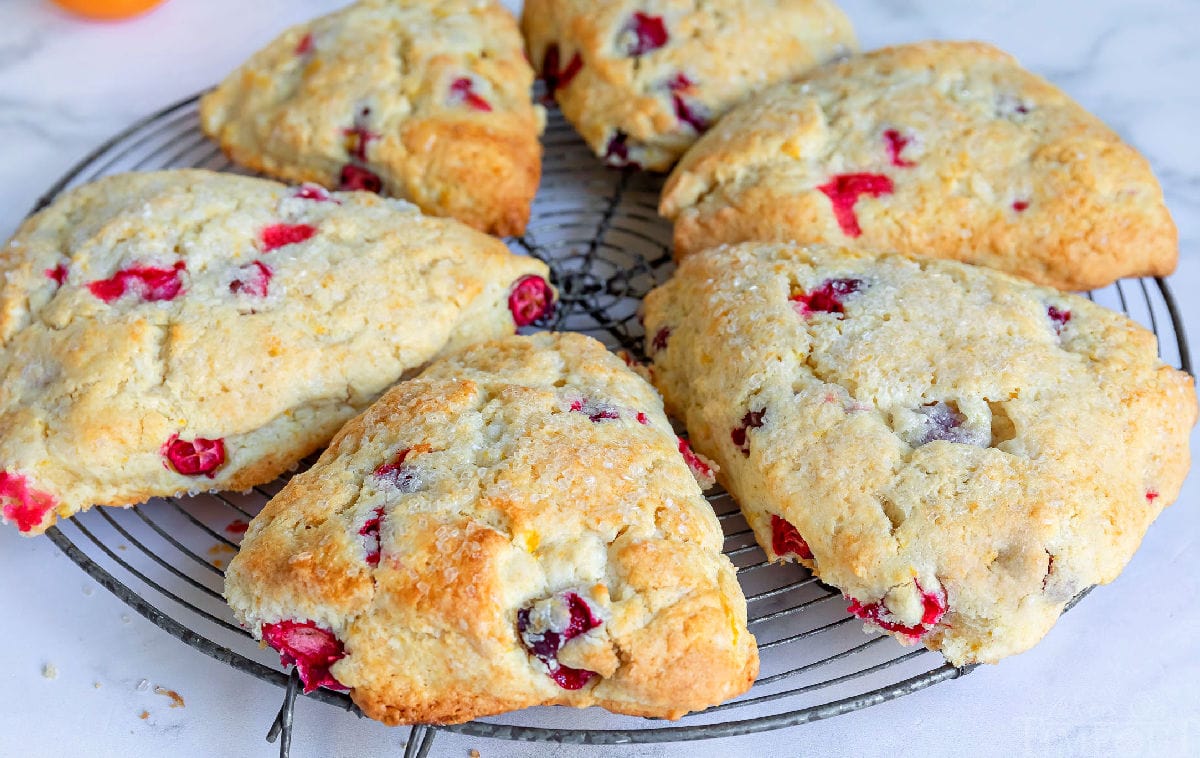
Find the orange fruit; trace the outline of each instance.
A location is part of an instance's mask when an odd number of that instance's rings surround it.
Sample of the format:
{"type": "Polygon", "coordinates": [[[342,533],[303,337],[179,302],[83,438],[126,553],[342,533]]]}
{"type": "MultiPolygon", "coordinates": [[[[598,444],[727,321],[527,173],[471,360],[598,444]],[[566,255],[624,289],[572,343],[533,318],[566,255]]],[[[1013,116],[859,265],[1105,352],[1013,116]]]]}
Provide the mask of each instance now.
{"type": "Polygon", "coordinates": [[[54,3],[69,11],[89,18],[111,20],[129,18],[143,13],[162,3],[164,0],[53,0],[54,3]]]}

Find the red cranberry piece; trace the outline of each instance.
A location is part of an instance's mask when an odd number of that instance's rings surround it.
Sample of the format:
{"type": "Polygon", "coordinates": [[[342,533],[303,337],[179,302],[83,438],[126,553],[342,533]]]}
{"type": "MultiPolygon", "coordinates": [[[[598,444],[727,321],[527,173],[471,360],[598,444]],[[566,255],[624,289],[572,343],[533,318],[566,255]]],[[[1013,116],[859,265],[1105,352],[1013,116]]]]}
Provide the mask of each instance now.
{"type": "Polygon", "coordinates": [[[1151,490],[1146,492],[1145,497],[1148,503],[1152,504],[1160,495],[1158,492],[1151,490]]]}
{"type": "Polygon", "coordinates": [[[224,530],[230,534],[245,534],[250,524],[246,521],[241,519],[236,519],[227,524],[224,530]]]}
{"type": "Polygon", "coordinates": [[[669,35],[662,17],[649,15],[636,11],[629,23],[624,29],[624,33],[631,36],[630,42],[626,47],[625,53],[632,57],[639,57],[662,47],[669,41],[669,35]]]}
{"type": "Polygon", "coordinates": [[[29,533],[42,523],[47,513],[55,507],[55,500],[50,494],[30,487],[25,476],[0,471],[0,506],[5,520],[15,523],[20,532],[29,533]]]}
{"type": "Polygon", "coordinates": [[[682,72],[678,72],[667,81],[667,87],[673,92],[683,91],[691,88],[694,84],[688,76],[682,72]]]}
{"type": "Polygon", "coordinates": [[[617,168],[640,168],[640,164],[635,161],[630,160],[629,151],[628,135],[618,129],[606,145],[604,160],[606,165],[617,168]]]}
{"type": "Polygon", "coordinates": [[[319,185],[311,183],[303,183],[297,190],[294,196],[298,198],[320,202],[332,201],[340,204],[325,188],[319,185]]]}
{"type": "Polygon", "coordinates": [[[704,111],[697,105],[687,103],[680,95],[676,94],[672,96],[674,108],[677,117],[680,121],[689,125],[698,133],[702,133],[708,129],[710,122],[704,111]]]}
{"type": "Polygon", "coordinates": [[[803,559],[812,559],[813,555],[809,546],[796,528],[788,521],[778,516],[773,514],[771,518],[772,536],[772,548],[776,555],[782,557],[793,555],[803,559]]]}
{"type": "Polygon", "coordinates": [[[894,186],[891,179],[881,174],[857,173],[837,175],[827,183],[818,187],[831,201],[835,217],[843,233],[849,237],[859,237],[862,233],[855,211],[855,206],[860,196],[878,197],[893,194],[894,186]]]}
{"type": "Polygon", "coordinates": [[[904,135],[899,131],[895,129],[889,129],[884,132],[884,137],[887,143],[892,165],[899,167],[912,167],[916,165],[915,162],[910,161],[902,157],[902,152],[907,145],[911,143],[911,138],[904,135]]]}
{"type": "Polygon", "coordinates": [[[638,411],[634,419],[640,424],[643,425],[649,425],[649,420],[647,415],[643,412],[638,411]]]}
{"type": "Polygon", "coordinates": [[[374,470],[374,476],[389,483],[403,493],[415,492],[419,485],[417,477],[417,471],[410,465],[405,465],[406,459],[412,451],[411,447],[398,451],[392,461],[382,464],[374,470]]]}
{"type": "Polygon", "coordinates": [[[313,38],[311,33],[307,33],[300,39],[295,48],[295,56],[303,56],[309,53],[313,48],[313,38]]]}
{"type": "Polygon", "coordinates": [[[1047,307],[1047,314],[1053,325],[1056,334],[1061,334],[1066,325],[1071,319],[1072,316],[1071,311],[1060,309],[1054,306],[1047,307]]]}
{"type": "Polygon", "coordinates": [[[281,223],[266,227],[261,234],[261,241],[264,252],[269,252],[284,246],[301,243],[313,237],[317,232],[317,228],[308,224],[285,224],[281,223]]]}
{"type": "Polygon", "coordinates": [[[680,92],[690,88],[694,85],[685,74],[678,73],[668,82],[668,86],[672,93],[672,100],[676,116],[680,121],[689,125],[698,133],[702,133],[707,130],[710,124],[709,113],[701,106],[687,101],[680,92]]]}
{"type": "Polygon", "coordinates": [[[707,481],[712,481],[714,477],[711,467],[698,455],[692,450],[688,441],[680,438],[678,440],[678,450],[691,470],[701,479],[707,481]]]}
{"type": "Polygon", "coordinates": [[[533,324],[552,315],[554,308],[554,293],[548,282],[542,277],[535,275],[526,275],[516,281],[509,294],[508,305],[516,326],[521,327],[533,324]]]}
{"type": "Polygon", "coordinates": [[[311,692],[322,686],[342,690],[349,689],[335,679],[330,670],[333,664],[345,657],[344,647],[331,631],[318,627],[314,621],[299,622],[291,621],[283,621],[273,624],[264,624],[261,631],[263,640],[280,653],[281,665],[294,665],[307,693],[311,692]]]}
{"type": "Polygon", "coordinates": [[[191,441],[180,440],[178,435],[173,435],[163,447],[162,453],[169,463],[171,468],[180,474],[187,476],[205,475],[210,479],[214,477],[214,472],[226,461],[226,451],[223,439],[214,439],[196,438],[191,441]]]}
{"type": "Polygon", "coordinates": [[[134,266],[119,271],[108,279],[91,282],[88,287],[92,294],[106,303],[110,303],[120,298],[128,292],[132,292],[145,301],[170,301],[180,294],[183,285],[180,272],[186,270],[186,265],[182,260],[169,269],[141,266],[134,266]]]}
{"type": "Polygon", "coordinates": [[[731,431],[731,439],[744,455],[748,457],[750,452],[747,430],[750,428],[759,428],[764,424],[765,409],[755,411],[751,411],[745,414],[741,421],[741,425],[731,431]]]}
{"type": "Polygon", "coordinates": [[[580,399],[572,400],[569,410],[573,412],[585,413],[594,424],[604,420],[615,420],[620,418],[620,412],[616,407],[605,403],[596,403],[590,400],[580,399]]]}
{"type": "Polygon", "coordinates": [[[549,676],[562,688],[566,690],[578,690],[585,686],[597,674],[591,671],[563,666],[561,664],[549,671],[549,676]]]}
{"type": "Polygon", "coordinates": [[[1015,212],[1019,213],[1023,212],[1028,209],[1030,203],[1026,200],[1017,200],[1012,203],[1012,208],[1015,212]]]}
{"type": "Polygon", "coordinates": [[[1047,588],[1048,582],[1053,572],[1055,559],[1054,555],[1048,553],[1048,561],[1046,573],[1043,579],[1042,587],[1043,593],[1047,588]]]}
{"type": "Polygon", "coordinates": [[[580,689],[597,674],[590,671],[563,666],[557,662],[558,652],[566,642],[601,625],[602,621],[594,616],[589,605],[575,592],[567,592],[522,609],[517,612],[517,632],[527,651],[547,666],[548,674],[560,687],[570,690],[580,689]],[[535,617],[535,606],[538,611],[535,617]]]}
{"type": "Polygon", "coordinates": [[[381,506],[374,509],[372,517],[368,519],[357,534],[364,537],[364,543],[366,550],[366,563],[374,568],[379,565],[381,554],[381,538],[380,531],[385,509],[381,506]]]}
{"type": "Polygon", "coordinates": [[[44,270],[44,275],[53,281],[60,287],[64,284],[68,276],[68,270],[66,264],[59,264],[53,268],[44,270]]]}
{"type": "Polygon", "coordinates": [[[343,141],[344,147],[348,154],[359,161],[365,162],[367,160],[366,153],[369,142],[378,138],[379,135],[370,131],[364,126],[357,124],[352,127],[343,129],[343,141]]]}
{"type": "Polygon", "coordinates": [[[557,90],[568,86],[583,67],[583,63],[580,53],[576,51],[565,67],[560,68],[560,49],[557,43],[552,43],[547,46],[543,59],[542,77],[546,84],[547,96],[552,97],[557,90]]]}
{"type": "Polygon", "coordinates": [[[657,352],[666,349],[668,341],[672,331],[669,327],[663,327],[658,330],[651,341],[652,351],[657,352]]]}
{"type": "Polygon", "coordinates": [[[378,193],[382,190],[382,180],[374,173],[363,167],[352,164],[347,164],[342,168],[339,180],[339,190],[352,191],[364,191],[378,193]]]}
{"type": "Polygon", "coordinates": [[[471,108],[479,111],[488,112],[492,111],[492,106],[486,99],[473,91],[474,83],[469,77],[463,77],[455,80],[450,86],[451,102],[455,104],[466,104],[471,108]]]}
{"type": "Polygon", "coordinates": [[[887,631],[897,633],[914,641],[922,636],[941,620],[947,609],[946,598],[943,590],[936,593],[926,591],[914,580],[922,599],[923,613],[920,623],[915,625],[905,625],[895,620],[890,611],[882,601],[864,604],[852,598],[847,610],[858,618],[872,623],[887,631]]]}
{"type": "Polygon", "coordinates": [[[229,286],[231,292],[238,294],[243,294],[256,297],[266,297],[268,293],[268,286],[273,273],[271,269],[260,261],[255,261],[238,269],[238,278],[231,282],[229,286]]]}
{"type": "Polygon", "coordinates": [[[862,290],[864,284],[863,280],[848,278],[827,280],[810,292],[793,295],[789,298],[795,310],[802,316],[807,317],[814,313],[829,313],[844,314],[844,299],[862,290]]]}

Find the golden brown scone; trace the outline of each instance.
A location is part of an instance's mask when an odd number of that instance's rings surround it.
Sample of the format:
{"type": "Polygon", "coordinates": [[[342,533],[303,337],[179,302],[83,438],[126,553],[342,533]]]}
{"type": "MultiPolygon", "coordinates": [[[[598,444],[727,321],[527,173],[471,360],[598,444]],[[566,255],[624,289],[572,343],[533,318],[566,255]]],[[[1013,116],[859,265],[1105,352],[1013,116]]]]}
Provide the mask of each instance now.
{"type": "Polygon", "coordinates": [[[746,625],[745,601],[730,563],[721,553],[722,530],[682,457],[655,390],[597,342],[581,335],[543,333],[480,344],[430,365],[418,378],[400,384],[342,430],[314,467],[293,479],[254,520],[226,576],[226,597],[240,621],[297,666],[306,687],[347,688],[365,714],[390,724],[421,722],[451,723],[539,704],[596,705],[624,714],[672,718],[732,698],[748,689],[757,672],[757,649],[746,625]]]}
{"type": "Polygon", "coordinates": [[[329,188],[378,191],[412,201],[429,214],[454,217],[478,229],[503,236],[523,233],[540,177],[542,109],[531,102],[532,70],[523,55],[523,43],[514,17],[495,0],[361,0],[347,8],[287,30],[201,100],[202,127],[235,162],[279,178],[320,183],[329,188]]]}
{"type": "Polygon", "coordinates": [[[795,83],[777,86],[732,111],[682,159],[664,189],[659,212],[674,221],[677,258],[717,244],[755,240],[840,244],[863,250],[891,250],[985,265],[1068,291],[1102,287],[1123,276],[1166,275],[1176,268],[1178,235],[1147,161],[1104,124],[1047,81],[1021,68],[1012,57],[984,43],[931,42],[886,48],[818,69],[795,83]]]}
{"type": "Polygon", "coordinates": [[[831,0],[626,0],[598,3],[587,0],[528,0],[522,19],[530,56],[565,115],[597,154],[612,166],[634,165],[657,171],[667,171],[698,136],[733,106],[765,87],[796,76],[825,61],[858,48],[850,21],[831,0]]]}
{"type": "Polygon", "coordinates": [[[849,598],[851,612],[900,639],[941,651],[951,663],[992,662],[1031,647],[1048,632],[1069,600],[1084,588],[1116,579],[1161,509],[1176,499],[1189,465],[1189,433],[1198,411],[1192,378],[1158,360],[1154,335],[1128,319],[1085,300],[973,265],[829,247],[748,242],[688,256],[672,280],[649,295],[644,306],[655,378],[672,413],[685,420],[693,445],[720,463],[719,479],[734,496],[771,559],[798,559],[849,598]]]}
{"type": "Polygon", "coordinates": [[[157,496],[202,490],[245,489],[271,480],[328,441],[339,427],[403,375],[445,351],[511,333],[552,302],[544,263],[510,253],[501,242],[450,220],[423,217],[412,204],[365,193],[329,193],[313,184],[293,189],[269,180],[191,170],[116,175],[73,190],[27,221],[0,252],[0,500],[3,518],[26,533],[41,533],[56,520],[97,505],[129,505],[157,496]]]}

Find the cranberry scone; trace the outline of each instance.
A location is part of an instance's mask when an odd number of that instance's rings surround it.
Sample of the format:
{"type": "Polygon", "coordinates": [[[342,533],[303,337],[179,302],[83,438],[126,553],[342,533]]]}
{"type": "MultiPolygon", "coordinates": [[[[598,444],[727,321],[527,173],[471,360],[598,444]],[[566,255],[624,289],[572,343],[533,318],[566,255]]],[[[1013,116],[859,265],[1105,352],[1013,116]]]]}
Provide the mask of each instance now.
{"type": "Polygon", "coordinates": [[[31,535],[91,505],[129,505],[157,496],[203,490],[244,489],[270,480],[328,441],[339,427],[409,370],[465,345],[510,334],[553,305],[544,263],[511,253],[500,241],[453,221],[422,216],[412,204],[365,193],[330,193],[313,184],[292,189],[268,180],[191,170],[118,175],[72,190],[26,222],[0,253],[0,502],[4,519],[31,535]]]}
{"type": "Polygon", "coordinates": [[[718,244],[758,240],[843,245],[866,250],[890,250],[984,265],[1068,291],[1102,287],[1123,276],[1168,275],[1177,265],[1177,232],[1147,161],[1099,120],[1047,81],[1021,68],[1012,57],[984,43],[930,42],[883,49],[821,68],[795,82],[774,87],[731,112],[682,159],[664,188],[659,211],[674,222],[677,258],[718,244]]]}
{"type": "Polygon", "coordinates": [[[721,115],[753,93],[857,48],[851,23],[831,0],[717,0],[710,2],[671,0],[630,0],[596,3],[585,0],[530,0],[525,3],[522,21],[531,60],[538,66],[548,92],[598,156],[614,167],[633,165],[664,172],[721,115]]]}
{"type": "Polygon", "coordinates": [[[542,109],[531,102],[532,70],[524,57],[523,43],[515,18],[496,0],[361,0],[347,8],[290,29],[253,56],[201,100],[201,126],[235,162],[273,176],[297,182],[317,182],[329,188],[376,191],[412,201],[429,214],[454,217],[478,229],[503,236],[523,233],[540,176],[542,109]]]}
{"type": "Polygon", "coordinates": [[[452,723],[535,705],[601,706],[618,713],[674,718],[743,693],[757,673],[757,652],[733,566],[721,553],[722,531],[688,466],[654,389],[596,341],[582,335],[542,333],[479,344],[430,365],[419,377],[398,385],[342,429],[313,468],[295,477],[254,520],[226,576],[226,597],[239,620],[296,667],[306,687],[346,688],[366,715],[387,723],[452,723]]]}
{"type": "Polygon", "coordinates": [[[1159,512],[1176,498],[1189,465],[1188,437],[1198,412],[1192,378],[1158,360],[1155,336],[1127,318],[1091,302],[984,268],[948,261],[790,243],[742,243],[686,257],[674,278],[644,301],[653,375],[670,412],[685,420],[693,446],[720,464],[719,479],[733,494],[769,558],[799,560],[847,597],[851,613],[901,640],[939,650],[953,663],[992,662],[1031,647],[1048,632],[1068,602],[1084,588],[1116,579],[1159,512]]]}

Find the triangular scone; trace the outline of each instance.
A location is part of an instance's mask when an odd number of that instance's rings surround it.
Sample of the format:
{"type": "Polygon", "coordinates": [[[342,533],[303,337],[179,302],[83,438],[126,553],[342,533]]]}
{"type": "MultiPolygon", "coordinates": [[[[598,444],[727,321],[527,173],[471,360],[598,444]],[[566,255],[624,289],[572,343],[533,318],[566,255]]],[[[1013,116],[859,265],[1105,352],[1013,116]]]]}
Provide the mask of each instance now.
{"type": "Polygon", "coordinates": [[[721,554],[722,531],[683,458],[655,390],[597,342],[581,335],[544,333],[477,345],[433,364],[417,378],[398,385],[340,432],[314,467],[295,478],[256,517],[227,573],[226,596],[239,620],[297,666],[307,686],[346,687],[365,714],[387,723],[456,722],[539,704],[598,705],[618,713],[673,718],[744,693],[757,673],[756,645],[746,626],[745,601],[730,561],[721,554]]]}
{"type": "Polygon", "coordinates": [[[270,480],[325,443],[339,427],[410,369],[466,344],[509,334],[552,304],[544,263],[510,253],[502,243],[454,221],[424,217],[410,204],[365,193],[329,193],[313,184],[293,189],[271,181],[203,171],[166,171],[110,177],[71,191],[28,220],[0,253],[0,502],[4,519],[31,534],[92,505],[128,505],[156,496],[199,490],[244,489],[270,480]]]}
{"type": "Polygon", "coordinates": [[[1154,335],[1124,317],[1085,300],[989,270],[955,262],[782,244],[748,243],[699,253],[684,260],[673,279],[646,297],[645,318],[655,380],[672,412],[686,420],[692,445],[721,464],[719,478],[738,502],[770,557],[800,559],[847,596],[853,613],[901,639],[942,651],[952,663],[989,662],[1029,648],[1048,632],[1069,600],[1084,588],[1115,579],[1162,508],[1176,499],[1189,465],[1188,437],[1198,411],[1192,378],[1158,360],[1154,335]]]}
{"type": "Polygon", "coordinates": [[[344,9],[287,30],[201,99],[201,125],[234,162],[289,181],[314,181],[330,188],[379,191],[412,201],[429,214],[454,217],[478,229],[500,235],[522,234],[540,177],[542,109],[531,102],[533,71],[523,55],[523,42],[513,15],[495,0],[362,0],[344,9]]]}
{"type": "Polygon", "coordinates": [[[697,138],[731,108],[769,85],[794,78],[827,60],[856,51],[857,45],[849,18],[830,0],[708,0],[704,2],[595,2],[591,0],[527,0],[523,7],[522,25],[530,56],[563,113],[590,146],[609,166],[636,166],[657,171],[667,171],[697,138]]]}
{"type": "Polygon", "coordinates": [[[1123,276],[1170,274],[1177,262],[1177,232],[1147,161],[1103,123],[1047,81],[1021,68],[1012,57],[984,43],[933,42],[886,48],[818,69],[800,80],[767,91],[731,112],[684,156],[664,189],[659,212],[675,221],[676,255],[681,257],[717,244],[759,240],[839,244],[865,250],[888,250],[984,265],[1068,291],[1102,287],[1123,276]]]}

